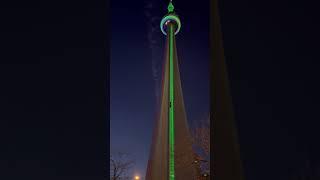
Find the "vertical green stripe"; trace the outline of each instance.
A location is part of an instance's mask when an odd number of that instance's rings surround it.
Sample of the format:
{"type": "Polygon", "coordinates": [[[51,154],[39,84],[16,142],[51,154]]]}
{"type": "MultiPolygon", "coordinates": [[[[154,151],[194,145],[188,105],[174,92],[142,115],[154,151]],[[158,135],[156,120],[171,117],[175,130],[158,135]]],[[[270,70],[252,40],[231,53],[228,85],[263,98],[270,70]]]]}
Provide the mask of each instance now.
{"type": "Polygon", "coordinates": [[[169,180],[173,180],[175,179],[174,164],[174,73],[173,52],[173,47],[174,29],[173,24],[169,24],[169,32],[170,30],[169,37],[170,42],[169,49],[169,57],[170,65],[169,63],[170,73],[170,85],[169,89],[170,89],[169,93],[171,106],[170,108],[169,121],[169,149],[170,147],[169,156],[169,180]]]}

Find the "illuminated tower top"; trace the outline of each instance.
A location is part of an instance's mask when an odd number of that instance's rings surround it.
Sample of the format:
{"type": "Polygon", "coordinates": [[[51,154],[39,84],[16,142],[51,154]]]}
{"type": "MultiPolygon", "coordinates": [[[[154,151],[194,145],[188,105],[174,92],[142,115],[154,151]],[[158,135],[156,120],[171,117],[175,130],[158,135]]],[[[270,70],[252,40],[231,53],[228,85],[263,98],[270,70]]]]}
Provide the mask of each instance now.
{"type": "Polygon", "coordinates": [[[170,23],[174,24],[175,34],[176,36],[180,30],[181,26],[181,22],[178,16],[174,11],[174,7],[171,0],[169,3],[168,8],[168,12],[162,19],[160,25],[161,30],[163,34],[167,35],[168,27],[169,23],[170,23]]]}

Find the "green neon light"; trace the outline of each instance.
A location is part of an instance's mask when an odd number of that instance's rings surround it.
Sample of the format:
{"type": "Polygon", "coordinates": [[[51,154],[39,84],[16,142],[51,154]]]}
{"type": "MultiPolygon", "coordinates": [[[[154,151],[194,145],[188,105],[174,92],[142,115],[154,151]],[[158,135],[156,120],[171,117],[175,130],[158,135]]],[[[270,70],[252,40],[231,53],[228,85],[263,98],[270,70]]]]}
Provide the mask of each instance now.
{"type": "Polygon", "coordinates": [[[166,16],[161,20],[160,27],[163,34],[167,35],[166,31],[164,29],[165,24],[168,20],[175,21],[177,24],[177,28],[175,32],[175,35],[178,34],[179,30],[180,32],[181,24],[180,20],[177,15],[173,14],[170,14],[166,16]]]}
{"type": "Polygon", "coordinates": [[[170,80],[169,93],[170,101],[171,107],[170,105],[169,120],[169,180],[173,180],[175,179],[174,164],[174,76],[173,71],[174,73],[173,54],[173,40],[174,36],[173,32],[174,28],[172,24],[170,26],[169,24],[170,31],[169,41],[170,40],[169,52],[170,68],[170,77],[169,82],[170,80]]]}
{"type": "Polygon", "coordinates": [[[172,12],[173,12],[174,8],[173,4],[172,3],[171,1],[168,6],[168,8],[167,8],[169,13],[172,12]]]}

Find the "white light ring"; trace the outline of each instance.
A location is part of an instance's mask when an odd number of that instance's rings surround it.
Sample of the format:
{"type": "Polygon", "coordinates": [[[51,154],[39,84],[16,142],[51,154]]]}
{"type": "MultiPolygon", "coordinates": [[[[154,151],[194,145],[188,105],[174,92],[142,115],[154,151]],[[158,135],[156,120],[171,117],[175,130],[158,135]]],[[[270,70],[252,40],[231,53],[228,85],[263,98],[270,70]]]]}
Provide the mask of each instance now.
{"type": "Polygon", "coordinates": [[[175,35],[180,31],[181,25],[180,19],[175,15],[171,15],[173,14],[165,16],[161,21],[160,26],[160,27],[163,34],[167,35],[167,34],[163,27],[164,27],[164,24],[169,20],[175,21],[176,22],[178,26],[175,32],[175,35]]]}

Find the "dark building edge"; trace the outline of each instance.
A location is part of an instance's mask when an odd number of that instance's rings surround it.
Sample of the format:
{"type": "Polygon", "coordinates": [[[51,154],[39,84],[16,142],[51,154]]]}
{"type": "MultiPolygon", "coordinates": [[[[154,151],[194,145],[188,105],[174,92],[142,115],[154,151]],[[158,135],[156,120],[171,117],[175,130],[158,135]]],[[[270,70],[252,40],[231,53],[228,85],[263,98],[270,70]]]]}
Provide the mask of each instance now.
{"type": "Polygon", "coordinates": [[[211,66],[210,73],[211,78],[210,87],[210,96],[211,100],[210,104],[211,114],[210,112],[211,126],[211,136],[210,140],[211,154],[210,166],[211,170],[211,179],[218,180],[242,180],[244,179],[238,141],[238,136],[235,123],[232,105],[232,101],[229,88],[227,69],[224,57],[224,52],[220,24],[217,0],[212,0],[210,3],[210,48],[211,66]]]}

